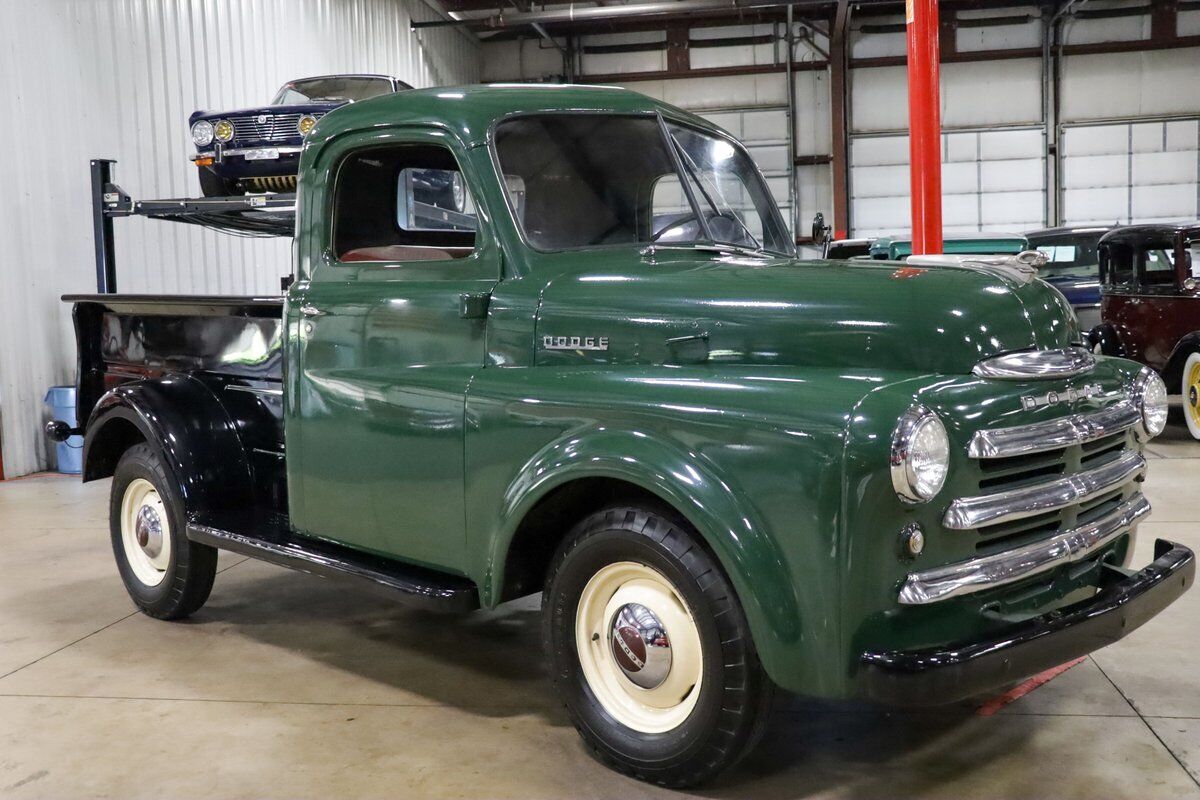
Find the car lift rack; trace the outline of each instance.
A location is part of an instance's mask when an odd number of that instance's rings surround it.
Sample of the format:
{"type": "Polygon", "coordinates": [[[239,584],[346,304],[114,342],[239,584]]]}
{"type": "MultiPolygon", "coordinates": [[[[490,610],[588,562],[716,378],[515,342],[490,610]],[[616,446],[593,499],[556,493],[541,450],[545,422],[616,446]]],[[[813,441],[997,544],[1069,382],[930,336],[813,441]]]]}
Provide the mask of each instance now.
{"type": "Polygon", "coordinates": [[[188,199],[135,200],[112,180],[112,168],[116,161],[111,159],[92,159],[91,164],[91,184],[97,284],[97,293],[116,293],[116,269],[114,252],[113,219],[119,217],[138,216],[199,225],[237,235],[290,237],[294,234],[296,194],[288,193],[188,199]]]}

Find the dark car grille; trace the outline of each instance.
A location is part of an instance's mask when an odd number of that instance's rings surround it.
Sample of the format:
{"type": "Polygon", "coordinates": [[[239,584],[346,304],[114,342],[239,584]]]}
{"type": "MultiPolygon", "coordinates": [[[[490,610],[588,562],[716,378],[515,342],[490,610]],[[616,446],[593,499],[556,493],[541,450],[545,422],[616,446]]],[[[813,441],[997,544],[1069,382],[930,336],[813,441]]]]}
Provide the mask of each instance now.
{"type": "MultiPolygon", "coordinates": [[[[263,141],[267,142],[288,140],[299,136],[297,126],[302,114],[295,113],[287,114],[267,114],[228,117],[234,128],[234,139],[241,142],[263,141]]],[[[322,114],[313,114],[318,119],[322,114]]]]}

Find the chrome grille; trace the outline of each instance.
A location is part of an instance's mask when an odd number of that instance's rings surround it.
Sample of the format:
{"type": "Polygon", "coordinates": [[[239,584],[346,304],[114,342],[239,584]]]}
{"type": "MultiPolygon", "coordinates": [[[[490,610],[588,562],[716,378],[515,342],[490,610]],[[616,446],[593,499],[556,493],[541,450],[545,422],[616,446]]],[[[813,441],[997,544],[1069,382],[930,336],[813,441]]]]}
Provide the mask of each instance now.
{"type": "Polygon", "coordinates": [[[1013,428],[987,432],[995,435],[993,442],[1023,443],[1010,449],[975,451],[979,471],[978,494],[956,499],[945,513],[944,524],[951,530],[976,531],[976,549],[987,554],[1018,546],[1091,521],[1137,493],[1137,484],[1145,473],[1145,459],[1131,447],[1134,416],[1125,414],[1125,401],[1093,414],[1064,418],[1070,426],[1056,429],[1054,423],[1042,423],[1043,432],[1070,436],[1075,440],[1065,444],[1061,438],[1054,442],[1060,446],[1047,448],[1046,438],[1022,440],[1013,428]]]}
{"type": "MultiPolygon", "coordinates": [[[[234,140],[275,141],[282,141],[297,137],[299,133],[297,127],[302,114],[295,113],[287,114],[268,114],[235,116],[228,118],[234,128],[234,140]],[[261,117],[264,121],[260,122],[261,117]]],[[[322,114],[312,114],[319,119],[322,114]]]]}
{"type": "Polygon", "coordinates": [[[950,503],[942,520],[946,536],[968,537],[976,552],[973,558],[909,574],[901,589],[898,602],[912,606],[1019,582],[1066,565],[1103,557],[1151,511],[1139,488],[1147,464],[1138,449],[1140,415],[1129,400],[1124,398],[1102,409],[1023,426],[980,430],[973,434],[968,452],[976,471],[976,489],[950,503]]]}

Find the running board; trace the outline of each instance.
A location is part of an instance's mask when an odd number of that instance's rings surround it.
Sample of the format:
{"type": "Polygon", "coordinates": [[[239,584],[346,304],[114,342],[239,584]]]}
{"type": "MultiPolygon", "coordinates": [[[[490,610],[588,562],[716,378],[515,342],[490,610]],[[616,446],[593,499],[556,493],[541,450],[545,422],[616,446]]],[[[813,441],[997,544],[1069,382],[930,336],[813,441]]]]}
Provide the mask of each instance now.
{"type": "Polygon", "coordinates": [[[477,587],[470,579],[367,554],[338,544],[299,536],[277,526],[269,526],[252,536],[193,521],[187,525],[187,537],[193,541],[318,576],[350,581],[375,592],[426,609],[466,613],[479,607],[477,587]]]}

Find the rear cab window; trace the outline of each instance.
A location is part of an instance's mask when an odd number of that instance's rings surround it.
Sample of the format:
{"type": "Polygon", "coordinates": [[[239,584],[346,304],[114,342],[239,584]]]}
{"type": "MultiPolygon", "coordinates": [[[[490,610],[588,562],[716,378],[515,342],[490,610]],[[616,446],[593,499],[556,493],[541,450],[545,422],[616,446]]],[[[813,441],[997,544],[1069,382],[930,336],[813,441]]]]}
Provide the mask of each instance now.
{"type": "Polygon", "coordinates": [[[338,263],[379,262],[448,261],[466,258],[474,251],[478,223],[474,203],[452,152],[437,145],[399,145],[365,149],[349,154],[338,168],[333,203],[333,255],[338,263]]]}

